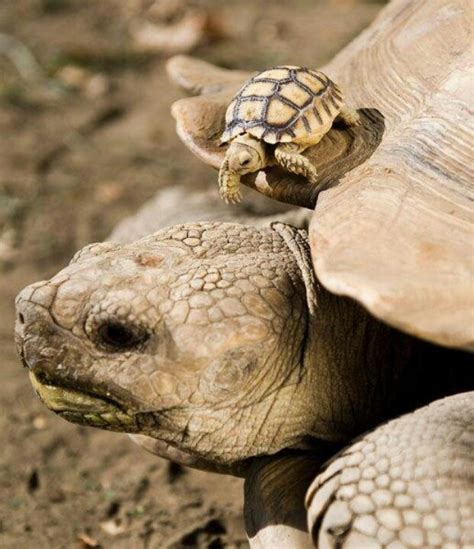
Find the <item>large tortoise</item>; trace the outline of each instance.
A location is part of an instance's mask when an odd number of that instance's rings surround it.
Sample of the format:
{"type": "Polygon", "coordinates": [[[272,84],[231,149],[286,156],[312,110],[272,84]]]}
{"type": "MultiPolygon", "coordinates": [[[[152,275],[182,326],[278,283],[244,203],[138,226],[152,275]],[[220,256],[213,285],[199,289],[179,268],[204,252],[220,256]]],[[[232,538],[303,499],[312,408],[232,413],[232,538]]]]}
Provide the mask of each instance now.
{"type": "MultiPolygon", "coordinates": [[[[176,225],[135,242],[110,242],[88,246],[54,278],[30,286],[18,295],[16,331],[19,351],[39,395],[49,407],[70,421],[131,433],[136,441],[156,453],[188,465],[246,476],[246,523],[252,547],[305,547],[309,542],[303,500],[307,488],[308,528],[319,547],[468,547],[474,544],[473,509],[474,387],[469,351],[473,349],[471,238],[466,195],[469,150],[460,139],[439,148],[440,139],[423,139],[425,133],[454,124],[463,139],[468,86],[458,52],[468,51],[467,14],[462,2],[440,2],[423,6],[398,0],[388,7],[375,25],[336,59],[330,70],[355,81],[358,73],[379,75],[352,102],[378,108],[385,118],[385,134],[378,114],[366,110],[360,130],[333,129],[316,149],[305,152],[329,184],[351,169],[340,185],[320,195],[309,233],[289,222],[261,226],[211,221],[176,225]],[[411,81],[412,92],[391,105],[386,94],[373,92],[374,85],[388,80],[392,65],[374,66],[395,38],[407,64],[397,67],[400,81],[411,81]],[[429,62],[420,59],[427,21],[439,21],[437,34],[429,34],[429,62]],[[447,48],[448,36],[456,36],[457,48],[447,48]],[[399,21],[406,22],[402,31],[394,32],[399,21]],[[428,105],[417,98],[430,95],[428,105]],[[430,85],[439,91],[428,95],[430,85]]],[[[222,158],[217,142],[227,101],[246,77],[179,58],[169,68],[186,87],[216,93],[180,102],[174,109],[180,135],[201,158],[218,166],[222,158]]],[[[319,191],[273,168],[255,180],[244,181],[266,194],[299,205],[314,206],[319,191]]]]}

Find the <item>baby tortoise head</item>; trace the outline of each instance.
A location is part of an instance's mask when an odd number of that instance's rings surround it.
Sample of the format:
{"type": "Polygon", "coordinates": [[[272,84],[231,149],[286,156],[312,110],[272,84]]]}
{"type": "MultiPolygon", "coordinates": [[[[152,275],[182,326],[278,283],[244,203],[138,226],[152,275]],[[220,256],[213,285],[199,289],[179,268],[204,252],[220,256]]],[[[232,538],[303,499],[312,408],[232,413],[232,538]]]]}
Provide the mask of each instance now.
{"type": "Polygon", "coordinates": [[[257,172],[265,167],[269,162],[268,154],[265,143],[248,134],[244,134],[234,139],[229,146],[227,150],[225,159],[219,172],[219,178],[220,194],[223,200],[228,203],[238,203],[242,198],[239,185],[240,179],[245,174],[257,172]]]}
{"type": "Polygon", "coordinates": [[[307,430],[303,395],[306,389],[301,360],[307,311],[298,266],[280,235],[271,228],[259,229],[232,224],[203,223],[176,226],[131,244],[102,243],[88,246],[76,255],[68,266],[51,279],[28,286],[17,297],[16,339],[20,356],[29,370],[34,388],[47,407],[68,420],[101,428],[146,435],[161,442],[186,456],[223,465],[234,463],[260,453],[274,452],[297,443],[307,430]],[[282,408],[279,403],[291,400],[294,404],[282,408]]]}
{"type": "Polygon", "coordinates": [[[229,169],[232,172],[240,175],[240,176],[257,171],[265,166],[266,162],[266,151],[262,142],[248,135],[244,135],[235,139],[230,145],[227,154],[229,169]]]}

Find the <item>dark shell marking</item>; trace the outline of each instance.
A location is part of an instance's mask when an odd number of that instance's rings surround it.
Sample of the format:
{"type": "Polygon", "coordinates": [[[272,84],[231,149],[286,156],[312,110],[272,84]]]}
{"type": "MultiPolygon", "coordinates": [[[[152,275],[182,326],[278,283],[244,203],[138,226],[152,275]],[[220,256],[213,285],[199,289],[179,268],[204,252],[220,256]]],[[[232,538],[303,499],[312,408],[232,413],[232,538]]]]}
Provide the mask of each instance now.
{"type": "Polygon", "coordinates": [[[226,127],[221,140],[224,143],[243,133],[247,132],[269,143],[287,142],[317,131],[319,126],[336,117],[340,110],[343,101],[341,91],[325,74],[308,68],[284,66],[266,70],[248,80],[231,102],[226,113],[226,127]]]}

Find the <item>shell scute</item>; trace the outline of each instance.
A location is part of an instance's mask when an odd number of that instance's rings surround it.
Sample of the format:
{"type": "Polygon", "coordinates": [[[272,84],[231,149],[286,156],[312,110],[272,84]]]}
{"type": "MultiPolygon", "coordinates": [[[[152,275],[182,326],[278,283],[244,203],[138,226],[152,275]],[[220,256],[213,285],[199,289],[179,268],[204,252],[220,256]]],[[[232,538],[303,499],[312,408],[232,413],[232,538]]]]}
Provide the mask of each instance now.
{"type": "Polygon", "coordinates": [[[248,122],[259,121],[262,116],[262,109],[264,105],[263,100],[254,99],[250,99],[245,101],[242,101],[238,107],[236,114],[239,119],[244,119],[248,122]]]}
{"type": "Polygon", "coordinates": [[[265,82],[267,81],[261,82],[256,81],[251,83],[242,90],[242,97],[255,96],[260,96],[267,97],[273,93],[274,88],[274,84],[271,82],[265,82]]]}
{"type": "Polygon", "coordinates": [[[288,122],[290,118],[294,118],[299,113],[298,109],[291,106],[287,103],[283,101],[279,98],[275,98],[269,103],[265,118],[267,123],[272,126],[285,126],[288,122]]]}
{"type": "Polygon", "coordinates": [[[231,123],[234,117],[235,106],[236,106],[237,101],[234,99],[229,105],[226,111],[225,119],[226,125],[227,126],[231,123]]]}
{"type": "Polygon", "coordinates": [[[284,98],[301,108],[307,105],[311,102],[313,96],[306,90],[292,81],[286,85],[282,87],[280,91],[279,96],[284,98]]]}
{"type": "Polygon", "coordinates": [[[267,70],[255,76],[253,80],[282,80],[288,78],[288,67],[275,67],[277,68],[267,70]]]}
{"type": "Polygon", "coordinates": [[[323,78],[311,73],[301,71],[297,73],[296,78],[300,86],[302,86],[313,94],[318,96],[328,88],[328,83],[325,82],[323,78]]]}
{"type": "Polygon", "coordinates": [[[325,98],[321,98],[321,104],[326,114],[330,117],[334,114],[333,113],[330,108],[328,103],[325,98]]]}

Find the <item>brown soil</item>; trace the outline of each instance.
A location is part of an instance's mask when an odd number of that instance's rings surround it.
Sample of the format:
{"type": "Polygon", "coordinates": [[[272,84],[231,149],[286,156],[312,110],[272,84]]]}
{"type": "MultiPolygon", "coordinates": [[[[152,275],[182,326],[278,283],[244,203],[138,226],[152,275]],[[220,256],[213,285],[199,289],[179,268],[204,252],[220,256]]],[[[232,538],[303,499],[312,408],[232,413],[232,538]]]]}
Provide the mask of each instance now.
{"type": "MultiPolygon", "coordinates": [[[[0,390],[0,491],[0,546],[5,548],[80,547],[247,547],[242,520],[242,480],[185,469],[150,455],[131,443],[126,436],[71,425],[47,412],[34,395],[25,371],[21,368],[13,346],[14,296],[26,284],[52,275],[84,244],[104,238],[119,220],[132,213],[159,188],[181,181],[195,187],[215,184],[215,174],[184,149],[175,134],[169,106],[181,93],[167,82],[162,55],[147,56],[136,54],[127,35],[127,5],[140,4],[131,0],[2,0],[0,7],[0,33],[16,38],[33,53],[45,74],[39,78],[31,67],[21,76],[7,55],[0,34],[0,335],[2,375],[0,390]],[[89,88],[82,82],[76,90],[58,86],[58,81],[72,67],[84,67],[81,79],[101,75],[89,88]]],[[[277,0],[270,2],[201,0],[193,2],[209,13],[208,35],[192,54],[231,68],[256,69],[281,63],[320,66],[372,20],[383,3],[369,0],[277,0]]]]}

